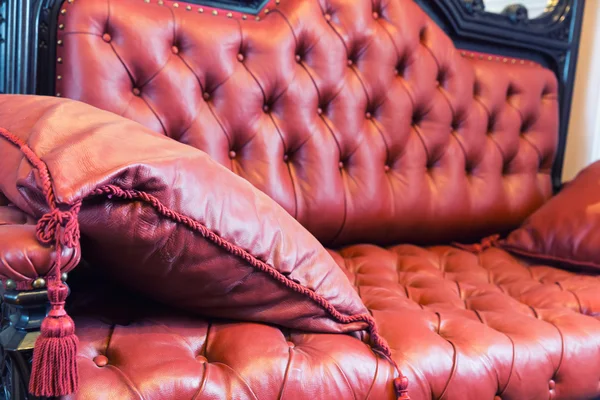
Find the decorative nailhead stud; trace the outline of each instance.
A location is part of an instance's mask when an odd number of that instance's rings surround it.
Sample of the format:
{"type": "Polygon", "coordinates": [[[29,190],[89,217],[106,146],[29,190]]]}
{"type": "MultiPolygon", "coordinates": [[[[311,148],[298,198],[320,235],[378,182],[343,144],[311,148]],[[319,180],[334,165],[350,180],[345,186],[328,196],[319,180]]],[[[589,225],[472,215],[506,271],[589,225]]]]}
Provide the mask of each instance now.
{"type": "Polygon", "coordinates": [[[277,5],[281,4],[280,3],[280,0],[276,0],[275,3],[277,5]]]}
{"type": "Polygon", "coordinates": [[[63,45],[63,41],[62,40],[58,40],[57,43],[58,46],[62,46],[63,45]]]}
{"type": "Polygon", "coordinates": [[[74,1],[75,0],[68,0],[68,3],[72,4],[74,1]]]}
{"type": "Polygon", "coordinates": [[[63,15],[66,14],[67,10],[66,12],[66,9],[63,9],[59,12],[63,15]]]}
{"type": "Polygon", "coordinates": [[[176,8],[180,7],[179,6],[179,4],[177,3],[173,3],[173,7],[176,8]]]}
{"type": "Polygon", "coordinates": [[[217,10],[213,10],[212,13],[212,15],[217,16],[218,15],[218,11],[217,10]]]}
{"type": "Polygon", "coordinates": [[[202,8],[198,8],[198,12],[201,13],[205,12],[204,11],[204,9],[202,8]]]}
{"type": "Polygon", "coordinates": [[[62,76],[60,75],[58,75],[57,78],[57,80],[62,80],[62,76]]]}
{"type": "Polygon", "coordinates": [[[227,12],[227,17],[230,18],[234,17],[233,16],[231,12],[229,12],[228,14],[227,12]]]}
{"type": "Polygon", "coordinates": [[[161,0],[159,0],[158,3],[158,5],[162,5],[160,6],[164,5],[164,2],[161,0]]]}
{"type": "Polygon", "coordinates": [[[59,92],[57,92],[55,96],[57,97],[61,97],[61,93],[59,92]]]}
{"type": "Polygon", "coordinates": [[[38,279],[34,280],[33,285],[32,283],[33,288],[38,289],[42,288],[46,285],[46,281],[42,278],[36,278],[38,279]]]}
{"type": "Polygon", "coordinates": [[[16,289],[16,284],[13,279],[8,279],[7,281],[6,279],[5,285],[6,289],[11,290],[16,289]]]}
{"type": "Polygon", "coordinates": [[[256,21],[260,21],[260,17],[258,16],[256,16],[255,19],[256,21]]]}
{"type": "Polygon", "coordinates": [[[63,30],[65,26],[63,25],[65,24],[59,24],[59,29],[62,30],[63,30]]]}
{"type": "Polygon", "coordinates": [[[150,0],[144,0],[144,2],[148,4],[149,2],[150,4],[150,0]]]}
{"type": "Polygon", "coordinates": [[[268,14],[270,11],[267,7],[264,11],[265,14],[268,14]]]}
{"type": "Polygon", "coordinates": [[[63,60],[61,59],[63,58],[59,57],[57,59],[57,63],[61,64],[63,60]]]}
{"type": "Polygon", "coordinates": [[[192,8],[189,4],[187,7],[186,5],[186,10],[189,11],[193,10],[192,9],[192,8]]]}
{"type": "Polygon", "coordinates": [[[247,20],[247,15],[242,15],[242,19],[245,20],[247,20]]]}

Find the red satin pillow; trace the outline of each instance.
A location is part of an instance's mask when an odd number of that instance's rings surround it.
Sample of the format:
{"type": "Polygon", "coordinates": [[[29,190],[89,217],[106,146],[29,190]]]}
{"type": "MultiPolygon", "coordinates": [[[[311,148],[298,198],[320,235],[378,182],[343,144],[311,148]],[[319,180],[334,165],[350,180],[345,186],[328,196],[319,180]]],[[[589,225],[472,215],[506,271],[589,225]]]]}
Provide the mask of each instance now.
{"type": "Polygon", "coordinates": [[[521,227],[509,234],[505,240],[497,241],[497,245],[511,252],[541,261],[553,263],[572,269],[600,271],[600,162],[596,162],[580,172],[574,180],[566,184],[560,192],[534,213],[525,221],[521,227]]]}
{"type": "MultiPolygon", "coordinates": [[[[57,234],[74,238],[74,226],[64,222],[75,218],[80,227],[83,258],[112,278],[132,289],[160,301],[207,316],[264,322],[308,331],[327,332],[348,332],[374,328],[373,320],[344,273],[318,241],[278,204],[246,181],[214,161],[203,152],[156,133],[132,121],[75,101],[31,96],[0,96],[0,120],[8,132],[27,144],[36,158],[40,158],[50,174],[51,186],[64,226],[57,234]]],[[[51,215],[41,171],[24,158],[26,150],[0,137],[0,191],[20,209],[39,218],[44,214],[52,221],[58,221],[56,215],[51,215]]],[[[46,222],[43,228],[54,235],[55,231],[46,222]]]]}

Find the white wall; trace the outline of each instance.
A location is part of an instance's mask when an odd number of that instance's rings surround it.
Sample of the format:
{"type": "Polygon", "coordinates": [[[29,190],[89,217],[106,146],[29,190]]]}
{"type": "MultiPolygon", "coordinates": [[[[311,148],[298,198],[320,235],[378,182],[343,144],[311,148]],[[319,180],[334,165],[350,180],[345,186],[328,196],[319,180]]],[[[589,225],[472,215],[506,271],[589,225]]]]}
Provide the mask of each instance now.
{"type": "Polygon", "coordinates": [[[572,179],[582,168],[594,161],[600,159],[600,0],[588,0],[585,5],[584,16],[576,74],[575,86],[569,125],[563,177],[564,181],[572,179]]]}

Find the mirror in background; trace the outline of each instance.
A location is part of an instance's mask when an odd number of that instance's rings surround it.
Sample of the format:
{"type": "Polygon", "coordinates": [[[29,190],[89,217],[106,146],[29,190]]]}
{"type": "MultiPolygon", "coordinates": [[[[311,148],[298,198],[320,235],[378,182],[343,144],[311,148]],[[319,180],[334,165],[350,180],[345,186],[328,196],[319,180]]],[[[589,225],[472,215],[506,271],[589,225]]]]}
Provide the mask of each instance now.
{"type": "Polygon", "coordinates": [[[560,0],[483,0],[484,6],[486,12],[501,14],[505,14],[526,13],[526,15],[521,15],[527,19],[532,19],[537,18],[547,12],[551,11],[556,7],[560,0]]]}

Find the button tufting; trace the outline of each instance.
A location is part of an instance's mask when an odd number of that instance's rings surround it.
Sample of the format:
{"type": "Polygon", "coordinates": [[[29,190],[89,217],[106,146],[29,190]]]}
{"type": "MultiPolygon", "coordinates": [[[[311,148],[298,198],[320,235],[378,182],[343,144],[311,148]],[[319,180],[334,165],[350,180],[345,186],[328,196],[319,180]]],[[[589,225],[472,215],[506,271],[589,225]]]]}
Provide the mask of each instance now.
{"type": "Polygon", "coordinates": [[[554,390],[556,386],[556,384],[554,380],[552,378],[549,382],[549,388],[550,390],[554,390]]]}
{"type": "Polygon", "coordinates": [[[325,16],[324,17],[327,22],[330,22],[331,20],[331,14],[327,13],[323,15],[325,16]]]}
{"type": "Polygon", "coordinates": [[[287,345],[291,348],[295,348],[295,344],[291,341],[287,341],[287,345]]]}
{"type": "Polygon", "coordinates": [[[347,65],[350,66],[352,66],[354,63],[352,59],[348,59],[347,61],[347,65]]]}
{"type": "Polygon", "coordinates": [[[136,96],[140,96],[141,92],[139,88],[135,87],[132,90],[133,94],[136,96]]]}
{"type": "Polygon", "coordinates": [[[266,114],[267,113],[271,110],[270,109],[269,105],[265,104],[263,106],[263,110],[266,114]]]}
{"type": "Polygon", "coordinates": [[[237,59],[239,62],[243,62],[245,58],[243,54],[239,53],[237,55],[237,59]]]}
{"type": "Polygon", "coordinates": [[[284,162],[287,162],[285,163],[289,162],[289,156],[288,154],[284,154],[283,158],[284,162]]]}
{"type": "Polygon", "coordinates": [[[210,99],[210,94],[207,92],[203,92],[203,96],[202,94],[204,100],[207,101],[210,99]]]}
{"type": "Polygon", "coordinates": [[[196,356],[196,360],[199,362],[203,363],[207,363],[208,362],[207,358],[201,355],[197,355],[199,356],[196,356]]]}
{"type": "Polygon", "coordinates": [[[104,355],[99,355],[95,357],[94,357],[93,361],[96,365],[98,367],[103,367],[107,365],[108,363],[108,358],[104,355]]]}
{"type": "Polygon", "coordinates": [[[229,157],[232,159],[234,159],[236,156],[237,155],[235,151],[231,150],[229,153],[229,157]]]}
{"type": "Polygon", "coordinates": [[[378,19],[379,17],[379,13],[375,11],[372,13],[372,15],[374,19],[378,19]]]}
{"type": "Polygon", "coordinates": [[[339,161],[338,165],[339,169],[343,169],[344,167],[344,163],[343,161],[339,161]]]}
{"type": "Polygon", "coordinates": [[[111,42],[112,38],[110,34],[106,33],[105,32],[102,36],[102,39],[106,42],[108,43],[111,42]]]}
{"type": "Polygon", "coordinates": [[[365,114],[365,118],[367,119],[371,119],[372,118],[372,114],[371,113],[367,111],[365,114]]]}
{"type": "Polygon", "coordinates": [[[390,166],[386,164],[384,167],[384,171],[387,172],[391,171],[390,170],[390,166]]]}
{"type": "Polygon", "coordinates": [[[317,108],[317,113],[318,115],[322,115],[323,113],[323,109],[320,107],[317,108]]]}
{"type": "Polygon", "coordinates": [[[295,57],[296,62],[300,63],[302,61],[302,57],[298,54],[296,54],[295,57]]]}
{"type": "Polygon", "coordinates": [[[179,48],[176,46],[172,46],[171,50],[173,54],[177,55],[178,53],[179,55],[179,48]]]}

